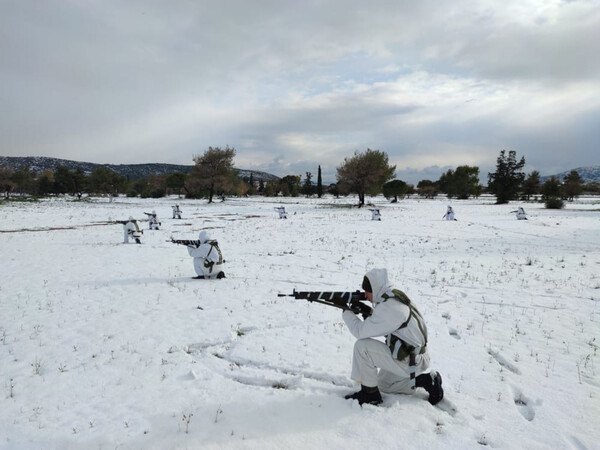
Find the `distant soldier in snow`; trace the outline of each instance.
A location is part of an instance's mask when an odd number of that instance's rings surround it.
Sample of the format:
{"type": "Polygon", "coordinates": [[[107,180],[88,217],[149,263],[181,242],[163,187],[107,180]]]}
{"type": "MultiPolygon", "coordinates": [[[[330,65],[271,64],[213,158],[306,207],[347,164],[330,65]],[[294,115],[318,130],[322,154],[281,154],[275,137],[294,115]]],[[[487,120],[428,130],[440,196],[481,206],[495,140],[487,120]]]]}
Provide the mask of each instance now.
{"type": "Polygon", "coordinates": [[[520,207],[517,207],[519,208],[515,211],[511,211],[511,213],[516,213],[516,216],[518,220],[528,220],[525,213],[524,208],[520,207]]]}
{"type": "Polygon", "coordinates": [[[181,216],[182,212],[178,204],[172,206],[173,214],[173,219],[181,219],[181,216]]]}
{"type": "Polygon", "coordinates": [[[124,243],[129,243],[129,238],[132,237],[136,243],[141,244],[141,235],[143,234],[143,230],[140,229],[139,222],[130,216],[128,222],[123,222],[124,234],[124,243]]]}
{"type": "Polygon", "coordinates": [[[152,213],[143,213],[148,216],[149,222],[149,229],[152,230],[159,230],[160,223],[157,218],[157,215],[155,210],[153,210],[152,213]]]}
{"type": "Polygon", "coordinates": [[[381,221],[381,217],[380,210],[378,209],[370,209],[370,210],[372,213],[372,220],[375,221],[381,221]]]}
{"type": "Polygon", "coordinates": [[[215,279],[226,278],[222,268],[224,262],[221,251],[216,240],[211,240],[206,230],[202,230],[199,235],[199,239],[198,246],[188,245],[188,254],[194,258],[194,268],[198,276],[195,278],[202,279],[215,279]]]}
{"type": "Polygon", "coordinates": [[[279,213],[279,218],[282,219],[287,219],[287,214],[285,210],[285,207],[277,207],[273,208],[279,213]]]}
{"type": "Polygon", "coordinates": [[[452,207],[448,205],[447,209],[446,214],[442,217],[449,221],[455,221],[454,212],[452,207]]]}
{"type": "Polygon", "coordinates": [[[397,394],[413,394],[416,388],[424,388],[429,394],[429,402],[434,405],[443,399],[442,378],[439,372],[430,370],[430,357],[427,350],[427,329],[424,319],[410,299],[401,291],[393,288],[388,278],[387,269],[372,269],[364,276],[362,285],[366,297],[373,305],[373,312],[363,320],[350,310],[343,311],[343,319],[351,333],[356,339],[353,356],[351,378],[361,384],[361,389],[353,394],[345,395],[346,399],[358,400],[359,404],[366,403],[376,405],[382,403],[380,391],[397,394]],[[386,341],[382,342],[378,337],[385,337],[386,341]]]}

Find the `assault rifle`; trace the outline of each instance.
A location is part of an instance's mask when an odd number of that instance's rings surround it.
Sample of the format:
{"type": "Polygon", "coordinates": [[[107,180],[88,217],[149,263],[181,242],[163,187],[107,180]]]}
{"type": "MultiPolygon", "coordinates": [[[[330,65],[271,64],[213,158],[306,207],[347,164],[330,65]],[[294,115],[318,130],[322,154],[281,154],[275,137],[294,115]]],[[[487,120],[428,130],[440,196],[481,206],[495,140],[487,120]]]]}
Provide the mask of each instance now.
{"type": "MultiPolygon", "coordinates": [[[[146,219],[134,219],[133,221],[131,220],[112,220],[104,222],[97,222],[95,223],[102,224],[118,224],[125,225],[130,222],[134,222],[132,223],[139,222],[148,222],[148,220],[146,219]]],[[[142,231],[144,230],[139,230],[142,231]]]]}
{"type": "Polygon", "coordinates": [[[170,242],[176,244],[184,245],[188,246],[199,247],[202,243],[198,240],[177,240],[172,238],[166,242],[170,242]]]}
{"type": "Polygon", "coordinates": [[[368,304],[361,302],[366,299],[365,293],[359,290],[353,292],[347,291],[335,291],[331,292],[313,291],[297,291],[294,289],[292,294],[278,294],[278,297],[293,297],[298,300],[306,300],[310,302],[315,302],[323,304],[345,310],[349,310],[356,314],[362,314],[365,319],[372,314],[372,308],[368,304]]]}
{"type": "Polygon", "coordinates": [[[136,244],[142,244],[140,239],[143,233],[143,231],[139,226],[138,220],[134,219],[132,220],[116,220],[108,223],[122,224],[128,236],[130,236],[135,239],[136,244]],[[129,228],[126,226],[130,223],[134,224],[134,229],[129,228]]]}
{"type": "Polygon", "coordinates": [[[107,223],[112,224],[118,224],[125,225],[131,222],[135,225],[136,225],[136,233],[138,232],[142,234],[143,234],[143,230],[141,229],[138,230],[139,226],[139,222],[137,225],[136,223],[140,221],[136,219],[132,220],[116,220],[107,222],[107,223]]]}

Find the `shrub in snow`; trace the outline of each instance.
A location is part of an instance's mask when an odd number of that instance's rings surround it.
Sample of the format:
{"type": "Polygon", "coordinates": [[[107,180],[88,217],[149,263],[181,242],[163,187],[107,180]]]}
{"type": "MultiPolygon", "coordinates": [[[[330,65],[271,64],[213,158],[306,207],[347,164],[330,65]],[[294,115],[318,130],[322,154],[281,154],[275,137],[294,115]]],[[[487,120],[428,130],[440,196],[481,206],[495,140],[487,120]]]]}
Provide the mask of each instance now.
{"type": "Polygon", "coordinates": [[[558,198],[550,197],[552,198],[547,198],[545,202],[545,207],[548,209],[561,209],[564,207],[564,203],[562,199],[558,198]]]}

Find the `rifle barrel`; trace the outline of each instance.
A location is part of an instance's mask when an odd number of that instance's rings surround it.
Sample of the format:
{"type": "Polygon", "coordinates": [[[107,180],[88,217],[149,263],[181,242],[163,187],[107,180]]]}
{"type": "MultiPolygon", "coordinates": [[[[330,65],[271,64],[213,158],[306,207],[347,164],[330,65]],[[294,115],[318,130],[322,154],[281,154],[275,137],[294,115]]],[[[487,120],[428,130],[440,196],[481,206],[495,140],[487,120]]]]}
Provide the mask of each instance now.
{"type": "Polygon", "coordinates": [[[347,291],[314,291],[294,292],[294,298],[308,299],[306,300],[318,299],[330,301],[339,301],[362,300],[366,299],[366,298],[363,292],[357,290],[353,292],[347,291]]]}
{"type": "Polygon", "coordinates": [[[292,294],[283,294],[279,293],[277,297],[293,297],[297,300],[305,300],[311,302],[315,302],[345,310],[350,310],[356,314],[371,311],[371,307],[361,300],[367,300],[364,292],[357,290],[353,292],[351,291],[297,291],[294,289],[292,294]]]}

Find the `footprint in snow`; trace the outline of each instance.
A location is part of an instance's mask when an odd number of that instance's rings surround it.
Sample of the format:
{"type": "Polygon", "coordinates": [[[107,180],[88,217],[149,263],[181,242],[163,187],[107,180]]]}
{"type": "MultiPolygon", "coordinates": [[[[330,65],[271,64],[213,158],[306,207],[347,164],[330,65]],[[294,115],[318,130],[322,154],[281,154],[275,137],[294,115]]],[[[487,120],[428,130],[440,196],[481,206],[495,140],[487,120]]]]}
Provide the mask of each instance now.
{"type": "Polygon", "coordinates": [[[488,354],[494,358],[498,363],[502,367],[517,375],[520,375],[520,371],[517,366],[504,357],[497,351],[488,348],[488,354]]]}
{"type": "Polygon", "coordinates": [[[458,340],[462,339],[457,329],[450,327],[449,328],[449,335],[453,337],[458,340]]]}
{"type": "Polygon", "coordinates": [[[514,402],[519,412],[525,419],[529,421],[533,421],[535,416],[535,411],[532,404],[533,404],[532,400],[527,397],[517,388],[513,388],[514,396],[514,402]]]}

